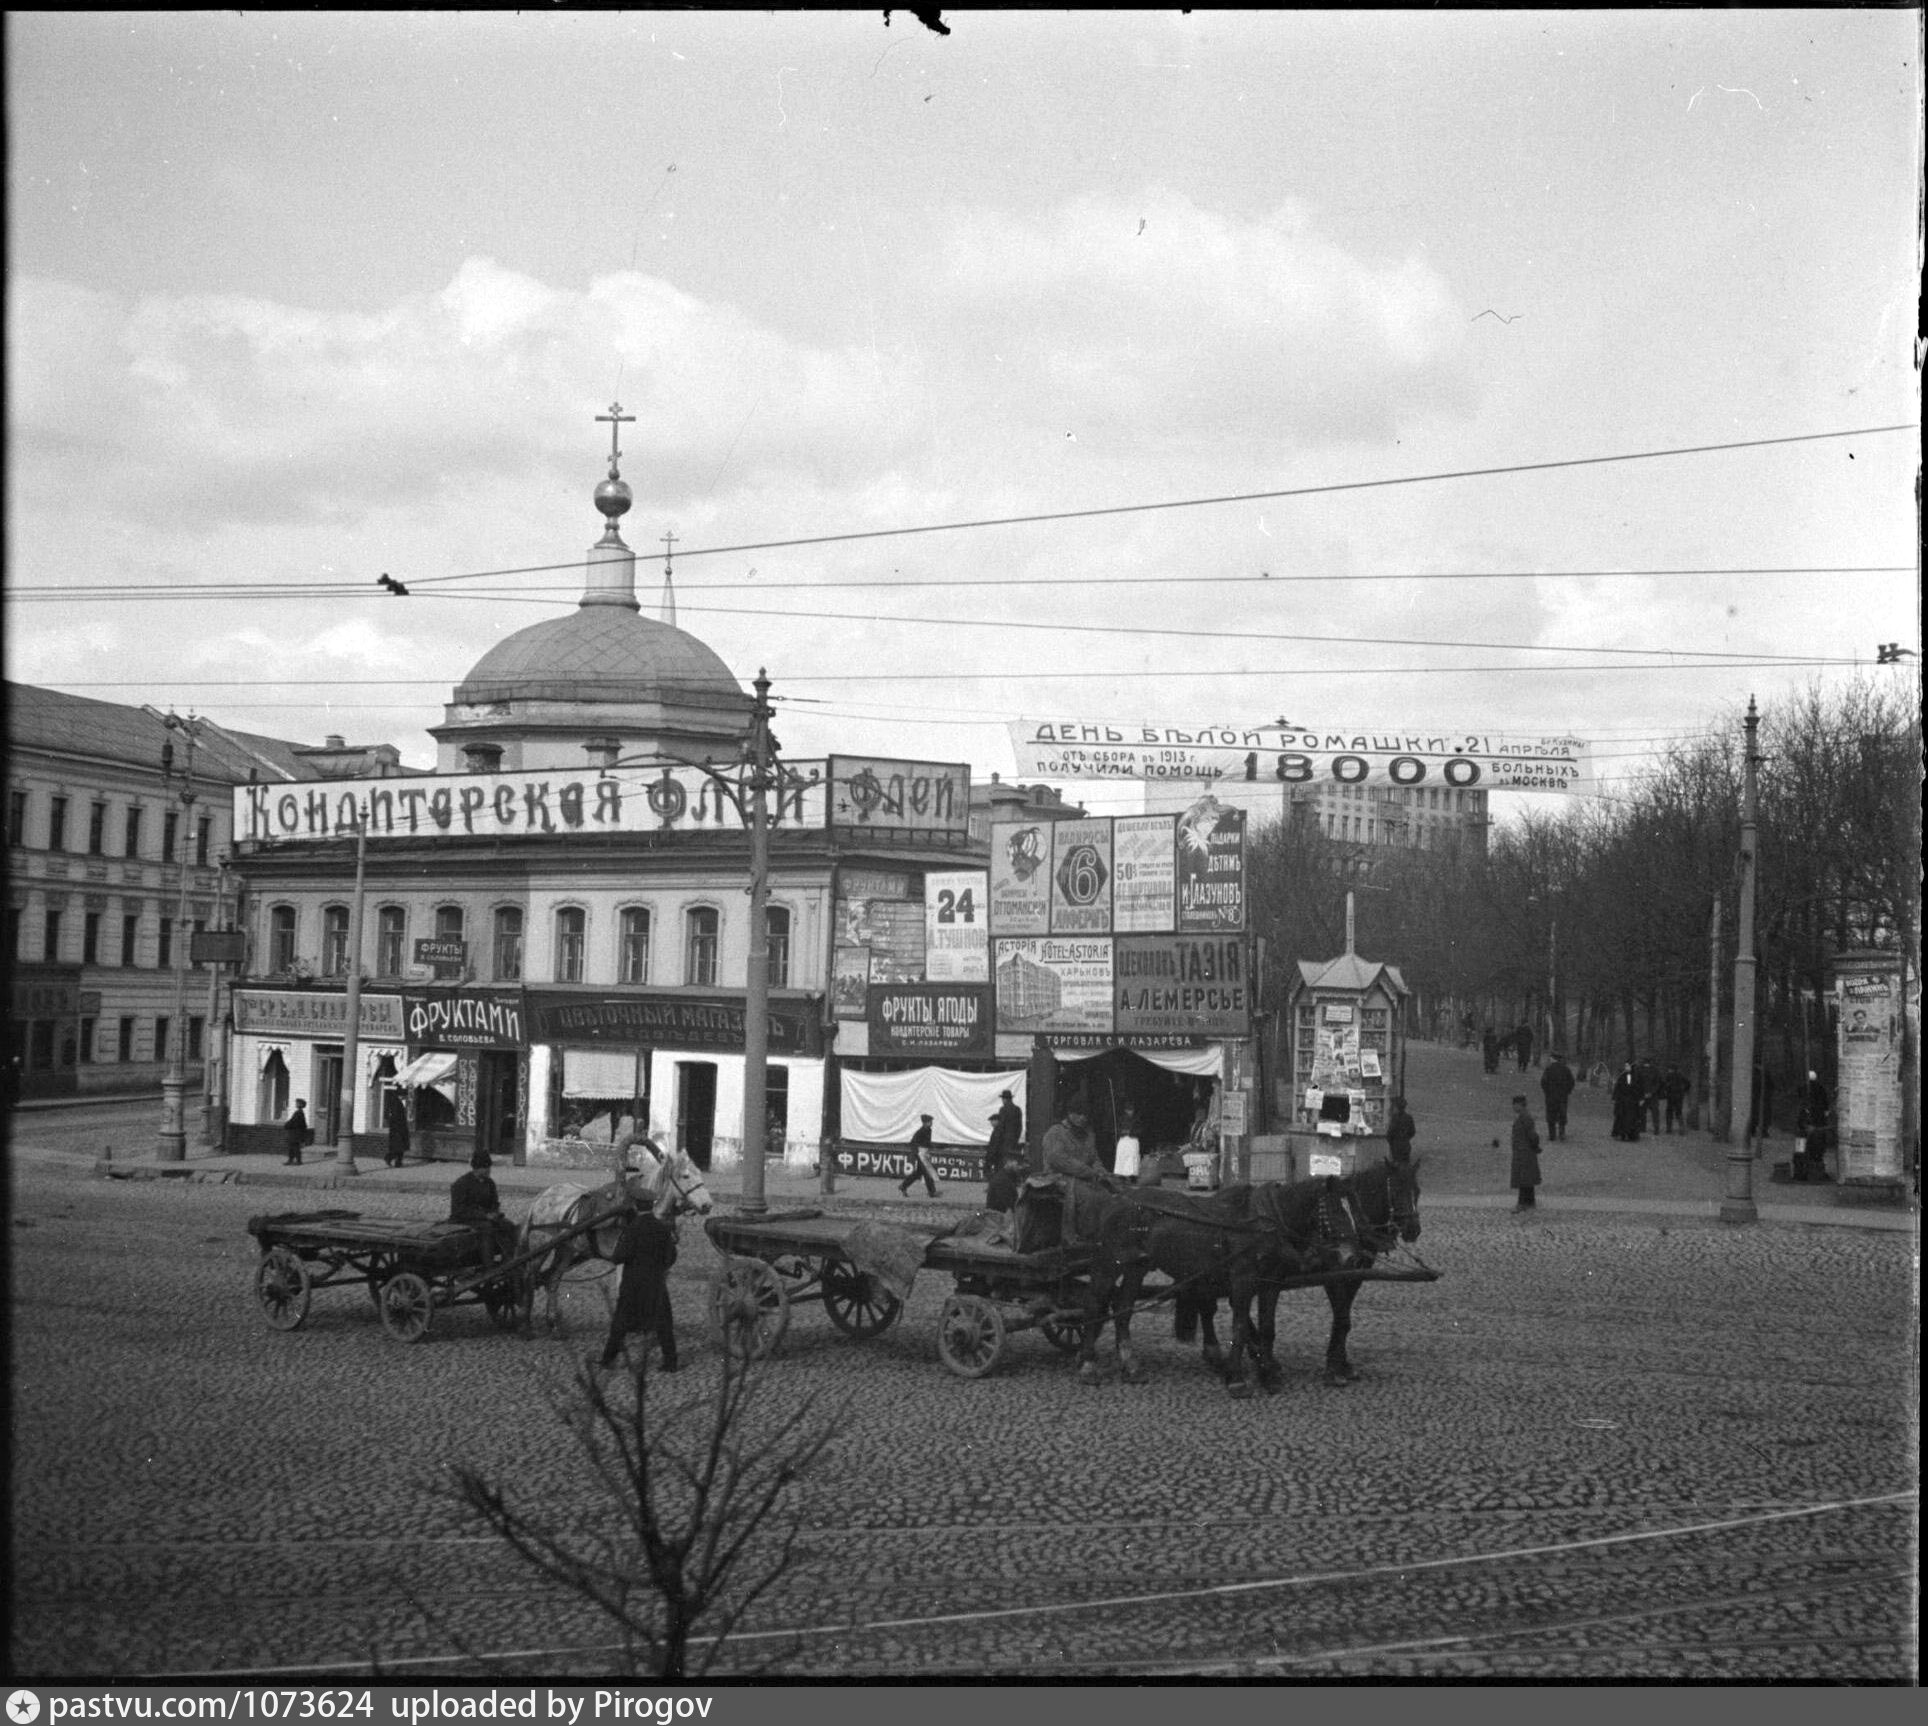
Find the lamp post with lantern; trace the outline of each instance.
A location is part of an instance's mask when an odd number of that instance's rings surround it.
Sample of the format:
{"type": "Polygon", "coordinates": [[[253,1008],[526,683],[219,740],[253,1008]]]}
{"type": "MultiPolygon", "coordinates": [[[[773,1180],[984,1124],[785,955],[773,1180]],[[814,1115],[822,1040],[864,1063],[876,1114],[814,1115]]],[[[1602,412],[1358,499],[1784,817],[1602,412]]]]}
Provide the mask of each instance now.
{"type": "Polygon", "coordinates": [[[175,749],[171,738],[163,743],[161,758],[164,792],[178,798],[181,808],[178,868],[179,872],[177,910],[173,929],[172,954],[175,982],[167,1059],[162,1080],[163,1118],[157,1148],[157,1160],[170,1163],[186,1160],[185,1124],[187,975],[189,956],[189,859],[192,853],[191,812],[198,799],[194,777],[194,757],[202,732],[202,722],[191,714],[186,720],[170,712],[161,721],[170,732],[179,732],[185,741],[185,759],[179,774],[180,790],[175,794],[175,749]]]}

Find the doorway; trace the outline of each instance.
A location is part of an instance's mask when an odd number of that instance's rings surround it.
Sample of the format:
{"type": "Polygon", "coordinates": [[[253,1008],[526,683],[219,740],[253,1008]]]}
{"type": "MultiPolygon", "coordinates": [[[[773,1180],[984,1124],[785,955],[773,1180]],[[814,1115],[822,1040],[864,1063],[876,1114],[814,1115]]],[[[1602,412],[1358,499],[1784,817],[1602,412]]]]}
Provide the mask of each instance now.
{"type": "Polygon", "coordinates": [[[520,1057],[516,1052],[490,1051],[477,1056],[476,1149],[488,1152],[492,1158],[520,1164],[523,1160],[518,1132],[518,1068],[520,1057]]]}
{"type": "Polygon", "coordinates": [[[707,1171],[711,1166],[717,1085],[717,1067],[714,1063],[678,1062],[676,1066],[676,1143],[700,1169],[707,1171]]]}
{"type": "Polygon", "coordinates": [[[341,1100],[343,1073],[343,1050],[341,1046],[317,1046],[314,1059],[313,1123],[317,1143],[333,1146],[338,1143],[341,1130],[341,1100]]]}

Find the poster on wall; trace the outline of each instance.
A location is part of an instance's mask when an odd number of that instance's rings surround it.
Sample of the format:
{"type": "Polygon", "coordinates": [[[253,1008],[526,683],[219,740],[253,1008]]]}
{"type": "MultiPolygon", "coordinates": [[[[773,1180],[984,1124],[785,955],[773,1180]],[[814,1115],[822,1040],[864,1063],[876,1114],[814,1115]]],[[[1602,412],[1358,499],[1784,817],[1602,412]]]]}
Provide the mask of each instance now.
{"type": "Polygon", "coordinates": [[[1113,928],[1117,933],[1162,932],[1176,929],[1175,817],[1166,815],[1115,818],[1113,822],[1113,928]]]}
{"type": "Polygon", "coordinates": [[[992,1047],[989,987],[918,983],[873,985],[867,993],[868,1052],[874,1055],[908,1054],[943,1057],[988,1057],[992,1047]]]}
{"type": "Polygon", "coordinates": [[[1114,945],[1115,1030],[1122,1036],[1186,1033],[1208,1039],[1241,1038],[1250,1034],[1252,1003],[1244,937],[1120,936],[1114,945]]]}
{"type": "Polygon", "coordinates": [[[1112,852],[1110,819],[1055,822],[1052,829],[1052,865],[1050,885],[1050,924],[1052,934],[1109,934],[1112,925],[1112,852]]]}
{"type": "Polygon", "coordinates": [[[1240,931],[1245,927],[1245,810],[1225,807],[1207,794],[1191,806],[1177,821],[1176,869],[1178,889],[1178,929],[1185,932],[1240,931]]]}
{"type": "Polygon", "coordinates": [[[987,982],[989,978],[988,913],[988,874],[983,871],[930,872],[925,878],[925,977],[932,982],[987,982]]]}
{"type": "Polygon", "coordinates": [[[1844,963],[1838,982],[1839,1002],[1837,1124],[1841,1176],[1842,1180],[1898,1180],[1902,1178],[1901,1131],[1902,1120],[1901,1049],[1902,1009],[1899,972],[1885,964],[1875,962],[1849,970],[1844,963]]]}
{"type": "Polygon", "coordinates": [[[1112,1026],[1112,941],[1108,938],[997,939],[995,943],[996,1014],[999,1034],[1110,1033],[1112,1026]]]}
{"type": "Polygon", "coordinates": [[[833,1012],[836,1019],[860,1021],[865,1018],[867,989],[870,981],[870,955],[868,947],[839,945],[835,949],[833,963],[833,1012]]]}
{"type": "Polygon", "coordinates": [[[994,823],[991,830],[990,929],[994,936],[1042,935],[1050,932],[1051,823],[1031,822],[994,823]]]}
{"type": "Polygon", "coordinates": [[[864,981],[918,981],[925,976],[925,916],[923,899],[914,895],[911,877],[905,872],[847,869],[839,872],[835,910],[835,947],[862,949],[869,955],[864,966],[864,981]]]}

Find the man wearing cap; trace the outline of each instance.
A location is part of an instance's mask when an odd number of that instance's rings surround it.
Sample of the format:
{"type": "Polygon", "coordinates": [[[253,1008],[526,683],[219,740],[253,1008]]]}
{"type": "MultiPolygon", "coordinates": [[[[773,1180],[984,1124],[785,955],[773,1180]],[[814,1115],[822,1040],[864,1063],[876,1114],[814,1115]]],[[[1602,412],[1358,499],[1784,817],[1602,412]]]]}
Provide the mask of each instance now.
{"type": "Polygon", "coordinates": [[[920,1125],[910,1138],[909,1149],[913,1162],[912,1171],[900,1185],[900,1193],[907,1197],[910,1186],[921,1176],[926,1185],[929,1197],[937,1197],[939,1183],[931,1158],[933,1116],[924,1113],[920,1118],[920,1125]]]}
{"type": "Polygon", "coordinates": [[[503,1214],[496,1186],[488,1172],[493,1162],[487,1152],[479,1149],[471,1155],[469,1171],[452,1184],[450,1221],[472,1226],[483,1247],[484,1268],[491,1266],[513,1249],[513,1227],[503,1214]]]}
{"type": "Polygon", "coordinates": [[[1043,1158],[1045,1171],[1098,1185],[1108,1191],[1117,1189],[1115,1180],[1099,1159],[1083,1101],[1074,1101],[1063,1119],[1046,1132],[1043,1143],[1043,1158]]]}
{"type": "Polygon", "coordinates": [[[1019,1160],[1022,1149],[1022,1114],[1013,1101],[1013,1093],[1007,1089],[1000,1093],[1000,1105],[991,1117],[992,1131],[987,1149],[985,1170],[987,1182],[1006,1160],[1019,1160]]]}

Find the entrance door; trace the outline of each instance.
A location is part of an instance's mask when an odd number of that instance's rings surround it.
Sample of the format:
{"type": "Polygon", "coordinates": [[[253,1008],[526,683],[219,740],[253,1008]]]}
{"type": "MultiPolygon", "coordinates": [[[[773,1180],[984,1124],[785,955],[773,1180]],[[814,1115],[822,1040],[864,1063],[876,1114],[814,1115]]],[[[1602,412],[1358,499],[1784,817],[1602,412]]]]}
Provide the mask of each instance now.
{"type": "Polygon", "coordinates": [[[476,1146],[496,1159],[520,1163],[517,1127],[518,1055],[512,1052],[483,1052],[478,1056],[476,1111],[476,1146]]]}
{"type": "Polygon", "coordinates": [[[343,1125],[340,1112],[343,1075],[343,1049],[339,1046],[318,1046],[315,1052],[313,1069],[314,1081],[311,1122],[318,1144],[337,1145],[343,1125]]]}
{"type": "Polygon", "coordinates": [[[676,1066],[676,1125],[677,1143],[700,1169],[707,1171],[711,1164],[718,1071],[714,1064],[678,1062],[676,1066]]]}

